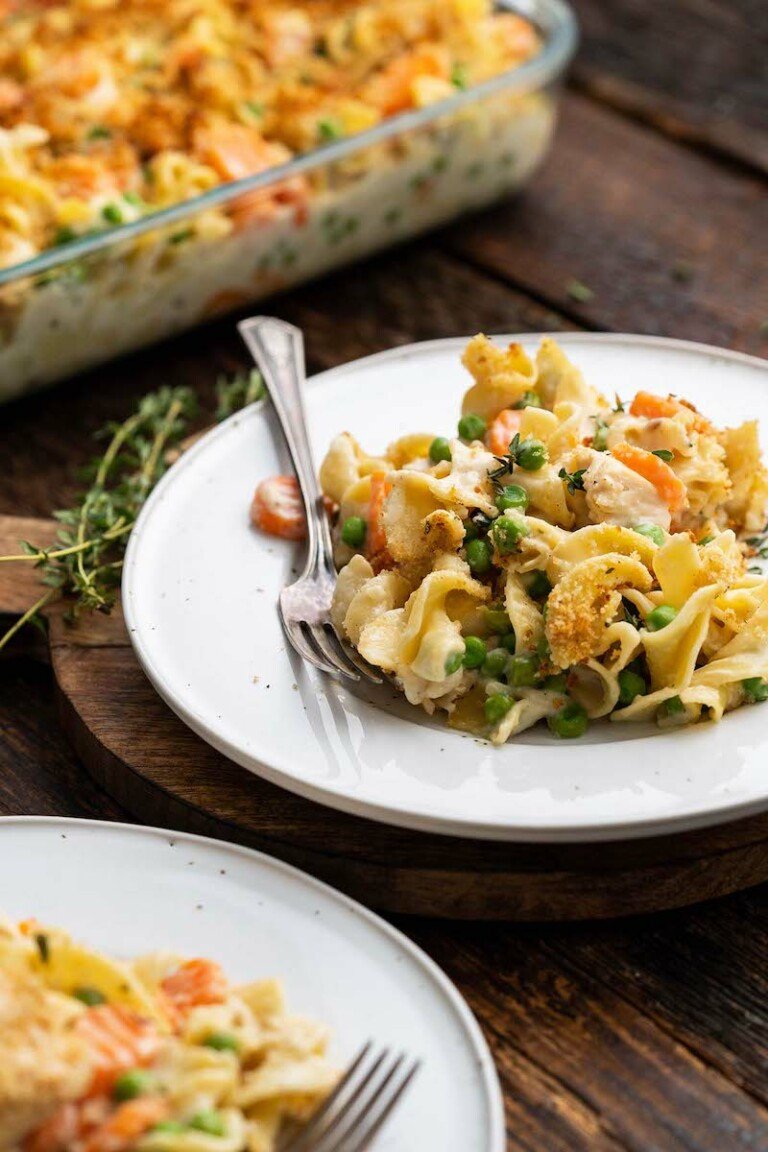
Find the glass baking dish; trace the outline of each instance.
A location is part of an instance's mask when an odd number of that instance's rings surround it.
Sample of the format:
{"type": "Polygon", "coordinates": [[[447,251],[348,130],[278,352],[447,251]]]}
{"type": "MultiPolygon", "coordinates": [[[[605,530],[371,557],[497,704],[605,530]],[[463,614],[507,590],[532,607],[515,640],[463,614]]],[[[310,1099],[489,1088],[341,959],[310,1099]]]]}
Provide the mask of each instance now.
{"type": "Polygon", "coordinates": [[[495,7],[523,15],[537,27],[544,47],[536,57],[506,72],[428,107],[394,116],[372,128],[312,150],[266,172],[221,185],[186,201],[43,253],[0,272],[0,402],[6,400],[285,289],[494,202],[525,184],[550,148],[556,115],[559,83],[578,39],[574,17],[564,0],[500,0],[495,7]],[[245,195],[273,190],[298,176],[310,181],[311,197],[300,213],[288,202],[270,219],[234,229],[232,222],[245,195]]]}

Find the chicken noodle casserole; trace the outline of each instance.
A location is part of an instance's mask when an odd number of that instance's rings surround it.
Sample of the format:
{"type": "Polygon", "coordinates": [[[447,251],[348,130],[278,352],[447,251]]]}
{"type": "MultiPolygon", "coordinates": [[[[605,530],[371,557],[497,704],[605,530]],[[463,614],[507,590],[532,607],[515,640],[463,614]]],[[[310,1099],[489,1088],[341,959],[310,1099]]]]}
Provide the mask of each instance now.
{"type": "Polygon", "coordinates": [[[31,922],[0,924],[0,1148],[25,1152],[272,1152],[286,1119],[305,1117],[332,1088],[338,1076],[326,1058],[327,1034],[322,1026],[286,1014],[280,984],[271,979],[239,986],[230,984],[217,964],[205,959],[184,960],[169,953],[157,953],[124,963],[75,943],[66,933],[31,922]]]}
{"type": "MultiPolygon", "coordinates": [[[[768,698],[768,581],[747,559],[761,543],[768,492],[768,474],[761,463],[756,422],[718,430],[685,399],[641,391],[629,402],[602,396],[549,338],[531,358],[518,343],[502,350],[480,334],[468,344],[462,360],[473,378],[454,437],[415,432],[400,438],[379,456],[371,456],[345,431],[334,440],[320,470],[323,491],[335,510],[334,538],[339,575],[331,613],[336,627],[372,665],[389,674],[411,704],[448,713],[452,727],[488,736],[497,745],[543,719],[560,738],[582,735],[591,721],[605,716],[616,722],[652,719],[665,726],[721,718],[725,711],[768,698]]],[[[260,489],[252,511],[256,522],[288,535],[284,519],[298,514],[271,482],[260,489]]]]}
{"type": "MultiPolygon", "coordinates": [[[[73,241],[147,216],[232,181],[267,171],[333,141],[363,132],[402,112],[438,104],[457,92],[511,70],[540,52],[541,40],[530,23],[511,11],[494,10],[491,0],[310,0],[295,4],[257,0],[74,0],[70,3],[0,1],[0,267],[15,265],[73,241]]],[[[50,271],[32,285],[3,288],[0,315],[0,374],[22,386],[76,367],[257,297],[489,200],[524,180],[540,158],[551,133],[552,105],[542,94],[506,94],[436,120],[424,131],[392,139],[195,214],[184,221],[136,238],[126,251],[109,250],[50,271]],[[87,324],[88,341],[70,339],[78,324],[87,324]]]]}

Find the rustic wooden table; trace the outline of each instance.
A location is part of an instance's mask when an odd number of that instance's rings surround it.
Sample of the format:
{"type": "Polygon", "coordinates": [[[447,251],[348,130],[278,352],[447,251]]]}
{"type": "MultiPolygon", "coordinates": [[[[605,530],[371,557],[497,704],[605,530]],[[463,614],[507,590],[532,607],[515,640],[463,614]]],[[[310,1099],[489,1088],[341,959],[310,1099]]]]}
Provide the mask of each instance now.
{"type": "MultiPolygon", "coordinates": [[[[397,343],[472,332],[574,328],[625,330],[679,336],[768,355],[768,289],[766,267],[768,142],[764,72],[768,43],[766,0],[576,0],[585,38],[567,95],[555,154],[522,197],[478,218],[275,301],[272,310],[305,328],[311,369],[317,370],[397,343]]],[[[695,909],[610,924],[531,928],[401,921],[402,927],[448,971],[476,1011],[497,1059],[506,1098],[510,1149],[540,1152],[768,1149],[768,902],[763,888],[695,909]]],[[[0,512],[42,516],[72,500],[76,467],[90,452],[90,433],[108,419],[124,415],[139,396],[162,381],[191,383],[210,401],[215,376],[246,364],[230,319],[4,409],[0,415],[0,512]]],[[[124,819],[130,817],[91,784],[58,729],[49,672],[24,638],[3,660],[0,681],[0,814],[33,813],[124,819]]]]}

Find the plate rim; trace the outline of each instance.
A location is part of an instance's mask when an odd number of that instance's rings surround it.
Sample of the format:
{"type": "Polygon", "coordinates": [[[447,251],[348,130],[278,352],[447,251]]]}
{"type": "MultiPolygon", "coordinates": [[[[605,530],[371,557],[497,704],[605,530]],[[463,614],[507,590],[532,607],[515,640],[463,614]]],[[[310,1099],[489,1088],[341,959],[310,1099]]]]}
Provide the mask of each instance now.
{"type": "Polygon", "coordinates": [[[496,1065],[487,1040],[477,1018],[463,995],[456,985],[431,956],[403,932],[374,911],[326,882],[299,868],[259,850],[222,839],[154,825],[66,816],[14,814],[0,816],[0,834],[5,826],[32,826],[71,827],[104,832],[114,831],[166,839],[170,836],[176,840],[223,850],[301,882],[364,921],[370,929],[376,931],[407,953],[433,985],[437,986],[458,1020],[469,1044],[480,1079],[488,1116],[489,1136],[488,1152],[504,1152],[506,1145],[504,1099],[496,1065]]]}
{"type": "MultiPolygon", "coordinates": [[[[133,610],[131,583],[144,523],[182,469],[189,468],[208,445],[245,417],[252,418],[269,404],[266,396],[208,430],[161,479],[146,500],[128,540],[121,584],[122,607],[131,646],[145,675],[166,705],[200,738],[236,764],[275,785],[312,802],[362,818],[409,830],[464,839],[516,843],[595,843],[657,837],[723,825],[768,810],[768,783],[764,794],[757,798],[737,800],[693,813],[642,816],[618,821],[596,820],[578,825],[540,824],[502,824],[450,816],[424,815],[328,789],[323,783],[307,782],[267,763],[254,754],[245,754],[197,718],[174,694],[146,651],[133,610]]],[[[567,330],[488,334],[492,341],[540,341],[545,337],[588,345],[626,345],[665,349],[736,363],[768,373],[768,359],[732,349],[679,338],[632,333],[571,331],[567,330]]],[[[338,365],[306,378],[310,389],[376,363],[401,360],[422,352],[464,349],[470,336],[455,336],[397,345],[338,365]]]]}

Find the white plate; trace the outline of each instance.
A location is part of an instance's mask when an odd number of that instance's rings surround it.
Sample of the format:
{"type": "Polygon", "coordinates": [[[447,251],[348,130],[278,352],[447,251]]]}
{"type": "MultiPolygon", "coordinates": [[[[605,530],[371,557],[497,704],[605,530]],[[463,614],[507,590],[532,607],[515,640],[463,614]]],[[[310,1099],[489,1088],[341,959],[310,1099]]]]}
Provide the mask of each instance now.
{"type": "Polygon", "coordinates": [[[423,1058],[423,1068],[375,1146],[383,1152],[439,1149],[443,1152],[504,1152],[503,1105],[494,1065],[476,1020],[451,982],[420,949],[374,914],[329,887],[266,855],[209,839],[156,829],[81,820],[28,817],[0,819],[0,915],[35,918],[64,928],[86,943],[125,958],[162,949],[215,958],[235,981],[278,975],[284,982],[289,1009],[328,1024],[333,1032],[332,1057],[342,1067],[368,1037],[423,1058]]]}
{"type": "MultiPolygon", "coordinates": [[[[726,717],[722,723],[663,733],[652,727],[596,723],[579,742],[561,742],[537,728],[499,749],[450,730],[394,696],[391,689],[367,699],[306,668],[286,647],[275,609],[277,595],[301,558],[299,548],[258,534],[248,524],[248,506],[258,480],[287,469],[285,453],[269,409],[261,403],[232,418],[198,443],[168,474],[150,498],[130,539],[123,585],[123,603],[130,634],[141,663],[160,694],[193,730],[238,763],[297,793],[353,813],[419,829],[491,839],[590,840],[642,835],[712,823],[768,807],[768,708],[748,707],[726,717]]],[[[318,460],[334,434],[346,428],[374,453],[407,429],[451,433],[468,379],[458,360],[464,340],[445,340],[398,349],[327,372],[309,382],[306,405],[318,460]]],[[[685,395],[721,424],[757,416],[768,433],[768,364],[755,358],[677,341],[628,336],[565,334],[556,338],[600,390],[630,396],[640,387],[685,395]]],[[[518,337],[529,350],[538,346],[538,335],[518,337]]]]}

